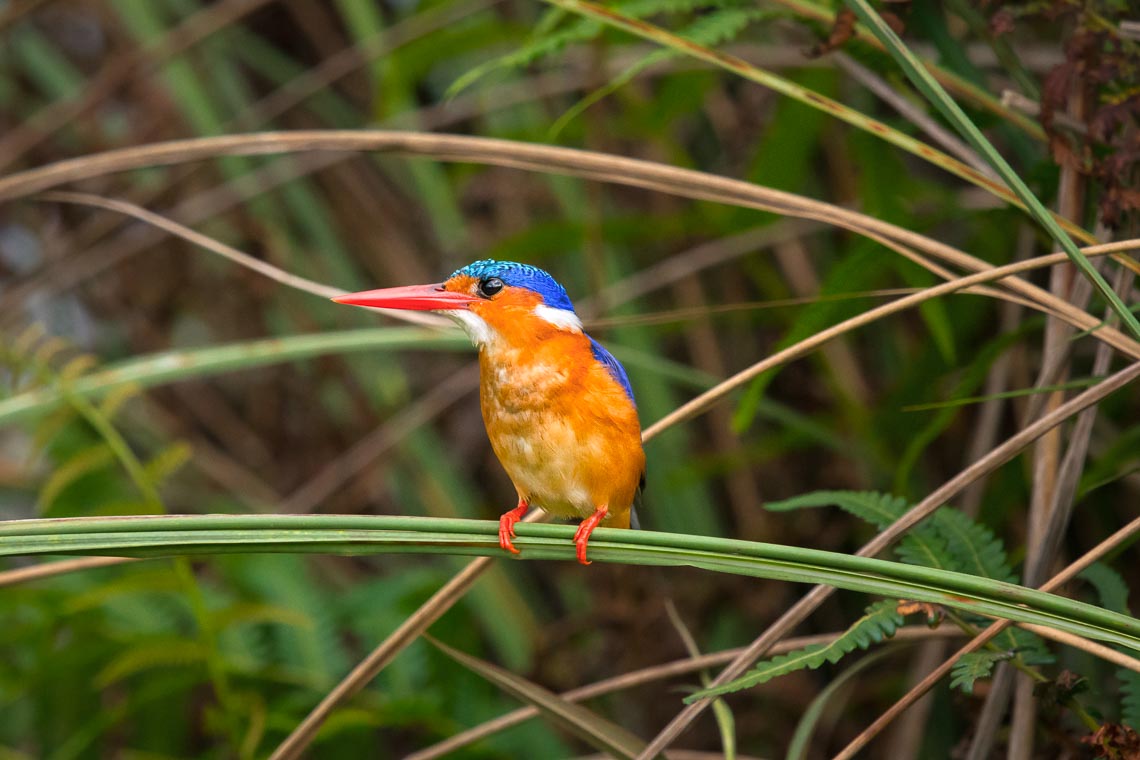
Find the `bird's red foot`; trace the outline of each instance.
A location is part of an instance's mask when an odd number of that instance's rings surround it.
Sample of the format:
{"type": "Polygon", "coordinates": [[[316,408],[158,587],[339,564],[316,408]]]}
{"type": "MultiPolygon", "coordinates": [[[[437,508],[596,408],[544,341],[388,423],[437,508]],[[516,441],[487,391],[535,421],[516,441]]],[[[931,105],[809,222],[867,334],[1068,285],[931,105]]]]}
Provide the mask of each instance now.
{"type": "Polygon", "coordinates": [[[608,509],[606,505],[600,505],[595,512],[595,513],[581,522],[574,536],[574,542],[576,545],[576,553],[579,563],[586,565],[592,564],[587,558],[587,546],[589,538],[593,531],[608,514],[608,509]]]}
{"type": "Polygon", "coordinates": [[[514,554],[519,554],[520,552],[512,543],[511,538],[516,536],[514,525],[526,514],[529,507],[528,503],[524,500],[520,499],[518,506],[514,509],[509,511],[501,516],[499,530],[499,541],[501,548],[514,554]]]}

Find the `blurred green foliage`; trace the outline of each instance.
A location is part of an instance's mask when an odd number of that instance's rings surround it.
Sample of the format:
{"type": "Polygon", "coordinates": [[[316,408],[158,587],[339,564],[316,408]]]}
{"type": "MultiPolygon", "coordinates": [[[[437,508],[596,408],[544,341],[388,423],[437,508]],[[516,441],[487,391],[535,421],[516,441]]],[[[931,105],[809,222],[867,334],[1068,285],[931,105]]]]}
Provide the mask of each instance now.
{"type": "MultiPolygon", "coordinates": [[[[583,147],[741,178],[859,210],[957,246],[995,265],[1044,249],[1018,211],[826,113],[563,11],[521,2],[228,2],[116,0],[105,4],[0,4],[0,162],[5,173],[121,146],[267,129],[423,129],[583,147]]],[[[486,445],[472,384],[385,447],[371,438],[471,362],[443,346],[303,358],[266,368],[252,359],[222,375],[85,400],[66,391],[80,374],[158,352],[376,326],[378,318],[276,285],[164,235],[103,212],[28,201],[0,213],[1,396],[56,387],[68,402],[50,414],[0,429],[0,517],[276,511],[314,481],[331,484],[315,511],[493,517],[513,504],[513,492],[486,445]],[[346,466],[345,454],[359,445],[363,466],[346,466]]],[[[476,257],[519,259],[547,268],[608,327],[594,331],[626,364],[647,426],[719,379],[882,300],[879,289],[924,287],[938,278],[876,242],[821,225],[780,237],[788,222],[768,214],[546,175],[388,155],[245,157],[107,176],[84,189],[135,201],[294,273],[349,290],[434,280],[476,257]],[[665,263],[685,270],[615,307],[586,300],[665,263]],[[778,242],[705,263],[693,252],[761,227],[778,242]],[[755,302],[806,299],[804,303],[759,309],[755,302]]],[[[0,757],[265,757],[354,664],[403,622],[462,565],[436,557],[229,556],[200,561],[144,561],[0,588],[0,757]]],[[[1044,320],[976,295],[957,295],[863,329],[805,360],[763,375],[708,414],[650,442],[645,527],[852,551],[870,534],[862,520],[813,510],[769,514],[763,502],[820,490],[885,491],[911,503],[968,464],[981,413],[977,404],[907,412],[907,407],[983,394],[1002,359],[1001,391],[1034,385],[1044,320]]],[[[799,588],[681,570],[504,562],[431,628],[434,637],[556,691],[687,655],[661,604],[669,595],[705,652],[746,644],[799,596],[799,588]]],[[[511,695],[419,640],[326,723],[312,756],[399,757],[517,707],[511,695]]],[[[922,140],[930,138],[852,79],[835,58],[804,55],[831,31],[815,4],[632,0],[619,9],[748,60],[922,140]]],[[[952,75],[989,93],[1041,83],[1066,60],[1060,43],[1073,31],[1017,3],[1013,30],[996,35],[967,3],[915,3],[904,20],[906,41],[952,75]]],[[[1134,516],[1140,403],[1132,390],[1103,403],[1063,556],[1086,550],[1134,516]]],[[[730,698],[741,753],[781,753],[800,715],[839,669],[827,665],[730,698]]],[[[968,546],[990,547],[978,574],[1006,578],[1022,558],[1033,464],[1021,457],[986,482],[968,546]]],[[[961,103],[1048,206],[1058,191],[1055,151],[1028,117],[967,98],[961,103]]],[[[906,649],[856,687],[815,749],[834,753],[906,687],[906,649]]],[[[646,739],[671,718],[698,683],[696,675],[591,702],[591,708],[646,739]]],[[[470,757],[563,757],[582,749],[576,738],[533,720],[463,750],[470,757]]],[[[1084,700],[1109,720],[1140,721],[1135,678],[1122,698],[1114,667],[1056,647],[1057,666],[1077,669],[1092,686],[1084,700]]],[[[938,692],[920,757],[943,756],[972,733],[980,702],[938,692]]],[[[1122,612],[1140,577],[1130,545],[1080,595],[1122,612]]],[[[886,55],[858,37],[841,46],[915,108],[924,108],[886,55]]],[[[829,602],[809,625],[812,632],[843,630],[862,615],[868,600],[849,593],[829,602]]],[[[1000,434],[1018,430],[1030,396],[1016,396],[997,409],[1000,434]]],[[[1073,341],[1068,376],[1088,376],[1095,342],[1073,341]]],[[[686,735],[687,746],[719,750],[717,727],[705,720],[686,735]]],[[[1094,177],[1078,225],[1092,229],[1101,210],[1094,177]]],[[[1135,220],[1124,207],[1117,235],[1133,236],[1135,220]]],[[[1093,8],[1115,25],[1123,12],[1108,4],[1093,8]]],[[[972,685],[994,658],[958,675],[972,685]]],[[[1061,729],[1074,737],[1082,728],[1067,716],[1061,729]]],[[[1101,161],[1112,143],[1089,148],[1101,161]]]]}

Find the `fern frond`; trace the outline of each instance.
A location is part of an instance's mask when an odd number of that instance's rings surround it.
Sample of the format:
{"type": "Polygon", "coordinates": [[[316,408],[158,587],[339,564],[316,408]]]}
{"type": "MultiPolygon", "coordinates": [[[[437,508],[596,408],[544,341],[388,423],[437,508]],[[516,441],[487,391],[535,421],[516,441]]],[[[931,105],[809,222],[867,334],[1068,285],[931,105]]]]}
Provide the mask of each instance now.
{"type": "Polygon", "coordinates": [[[726,0],[629,0],[616,5],[615,9],[623,15],[633,18],[643,18],[658,14],[674,14],[685,13],[705,9],[710,9],[710,15],[716,12],[715,8],[728,8],[733,6],[748,7],[746,2],[726,0]]]}
{"type": "MultiPolygon", "coordinates": [[[[732,8],[702,16],[678,35],[708,48],[735,37],[747,26],[761,19],[777,15],[773,12],[755,9],[732,8]]],[[[567,124],[588,109],[630,82],[640,73],[655,64],[680,54],[670,49],[661,49],[649,54],[625,69],[605,84],[585,96],[565,112],[551,127],[548,134],[553,140],[567,124]]]]}
{"type": "Polygon", "coordinates": [[[50,336],[39,344],[31,354],[31,362],[37,365],[44,366],[49,365],[55,357],[70,347],[69,343],[63,339],[57,336],[50,336]]]}
{"type": "Polygon", "coordinates": [[[136,645],[126,650],[124,654],[112,660],[96,675],[94,682],[97,687],[104,688],[135,674],[156,668],[184,667],[192,665],[196,666],[205,661],[207,657],[207,650],[200,642],[180,638],[136,645]]]}
{"type": "Polygon", "coordinates": [[[963,513],[956,510],[943,508],[936,512],[931,522],[937,532],[946,542],[949,554],[954,559],[956,570],[1007,582],[1016,582],[1016,577],[1008,561],[1002,542],[987,528],[963,513]]]}
{"type": "Polygon", "coordinates": [[[45,328],[40,323],[34,323],[23,330],[13,338],[9,339],[5,336],[0,336],[0,360],[7,371],[7,383],[12,393],[17,393],[37,384],[38,380],[33,357],[36,346],[46,334],[45,328]]]}
{"type": "Polygon", "coordinates": [[[1044,640],[1036,634],[1020,628],[1009,626],[993,639],[994,645],[1017,656],[1022,663],[1029,666],[1053,664],[1055,658],[1044,640]]]}
{"type": "MultiPolygon", "coordinates": [[[[48,456],[63,459],[48,476],[41,488],[37,506],[42,513],[50,510],[63,492],[79,479],[117,460],[146,503],[141,512],[148,513],[163,510],[157,491],[157,482],[169,476],[189,455],[182,444],[175,444],[151,460],[149,470],[144,466],[111,420],[126,400],[140,392],[137,385],[126,383],[114,389],[97,402],[71,392],[72,383],[98,363],[96,357],[85,353],[72,356],[64,362],[60,356],[72,346],[66,340],[46,334],[42,326],[34,325],[9,342],[0,339],[0,356],[12,369],[13,378],[25,374],[33,383],[54,388],[66,403],[59,413],[50,416],[36,427],[33,437],[37,452],[43,452],[78,418],[87,428],[80,437],[79,450],[74,450],[75,443],[57,446],[48,456]],[[100,441],[93,444],[85,443],[92,431],[100,441]]],[[[105,513],[111,505],[104,503],[89,506],[93,513],[105,513]]],[[[131,504],[131,513],[139,513],[138,505],[131,504]]]]}
{"type": "Polygon", "coordinates": [[[97,407],[99,413],[107,419],[112,419],[123,405],[127,401],[138,395],[141,389],[137,383],[126,383],[112,389],[102,398],[97,407]]]}
{"type": "Polygon", "coordinates": [[[720,44],[735,39],[745,28],[754,23],[780,15],[772,11],[745,7],[722,9],[699,17],[692,23],[678,32],[678,35],[698,44],[708,47],[720,44]]]}
{"type": "Polygon", "coordinates": [[[964,654],[952,668],[950,688],[959,688],[965,693],[972,695],[975,681],[991,677],[995,664],[1001,661],[1011,659],[1013,654],[1009,652],[980,651],[964,654]]]}
{"type": "Polygon", "coordinates": [[[105,443],[101,442],[80,451],[58,466],[41,488],[37,504],[38,511],[42,514],[48,511],[63,491],[85,475],[96,471],[110,464],[113,460],[113,454],[105,443]]]}
{"type": "MultiPolygon", "coordinates": [[[[900,497],[877,492],[819,491],[768,504],[766,508],[772,511],[787,511],[806,507],[837,506],[881,529],[890,525],[905,513],[910,506],[908,501],[900,497]]],[[[910,564],[941,569],[958,569],[944,541],[927,522],[914,528],[899,541],[896,552],[900,559],[910,564]]]]}
{"type": "Polygon", "coordinates": [[[29,354],[34,346],[46,335],[46,330],[43,325],[37,322],[24,329],[11,343],[8,356],[15,358],[23,357],[29,354]]]}
{"type": "Polygon", "coordinates": [[[1121,721],[1136,730],[1140,730],[1140,675],[1132,670],[1123,668],[1117,671],[1121,684],[1121,721]]]}
{"type": "Polygon", "coordinates": [[[72,382],[96,366],[98,362],[96,358],[89,354],[81,354],[69,360],[58,372],[59,379],[65,382],[72,382]]]}
{"type": "Polygon", "coordinates": [[[565,28],[535,37],[518,49],[500,57],[474,67],[454,81],[448,88],[445,94],[445,99],[454,97],[480,79],[493,72],[504,69],[519,69],[560,51],[571,44],[592,39],[600,34],[603,28],[600,23],[588,20],[576,19],[565,28]]]}
{"type": "Polygon", "coordinates": [[[143,465],[146,476],[156,488],[178,470],[191,458],[193,451],[188,443],[181,441],[176,441],[162,449],[143,465]]]}
{"type": "Polygon", "coordinates": [[[919,525],[901,539],[895,551],[897,555],[901,560],[910,564],[938,569],[951,570],[955,569],[955,563],[948,550],[946,543],[936,532],[925,525],[919,525]]]}
{"type": "Polygon", "coordinates": [[[68,340],[48,333],[41,324],[36,323],[21,331],[14,339],[6,340],[0,337],[0,360],[11,372],[13,390],[23,390],[55,382],[60,379],[71,380],[96,363],[95,359],[85,354],[81,354],[66,362],[63,370],[57,370],[55,365],[60,363],[60,356],[74,347],[68,340]]]}
{"type": "Polygon", "coordinates": [[[75,615],[94,609],[105,607],[109,602],[133,597],[147,598],[154,595],[164,595],[181,589],[181,583],[176,574],[165,565],[157,563],[146,572],[132,572],[104,581],[97,585],[70,596],[61,606],[61,611],[68,615],[75,615]]]}
{"type": "Polygon", "coordinates": [[[815,670],[825,662],[836,663],[844,656],[857,648],[866,649],[870,646],[892,636],[903,621],[903,616],[897,612],[897,601],[884,600],[868,606],[866,614],[833,641],[827,644],[814,645],[758,663],[751,671],[740,678],[720,686],[699,691],[686,698],[686,702],[737,691],[764,683],[778,676],[806,668],[815,670]]]}
{"type": "Polygon", "coordinates": [[[315,622],[303,612],[279,605],[253,602],[242,602],[233,604],[213,614],[213,620],[216,630],[222,631],[232,626],[252,625],[270,623],[296,627],[306,629],[315,629],[315,622]]]}
{"type": "MultiPolygon", "coordinates": [[[[446,91],[445,97],[451,98],[490,73],[504,69],[519,69],[551,56],[572,44],[594,39],[602,33],[604,26],[598,22],[573,16],[555,8],[543,16],[528,42],[512,52],[475,67],[455,80],[446,91]],[[557,26],[568,18],[570,22],[561,28],[557,26]]],[[[613,6],[613,11],[629,18],[637,19],[658,14],[680,14],[706,9],[716,9],[699,18],[679,34],[703,45],[714,45],[735,37],[747,24],[775,14],[770,11],[759,11],[729,0],[633,0],[613,6]]],[[[624,84],[652,61],[647,58],[618,77],[624,84]]],[[[587,107],[615,89],[607,87],[588,97],[587,107]]],[[[649,57],[658,60],[656,53],[649,57]]]]}
{"type": "MultiPolygon", "coordinates": [[[[1102,606],[1111,611],[1126,614],[1131,614],[1128,603],[1129,589],[1121,575],[1114,569],[1103,563],[1093,563],[1079,575],[1094,587],[1102,606]]],[[[1140,674],[1128,668],[1119,668],[1116,673],[1120,683],[1121,701],[1121,722],[1140,730],[1140,674]]]]}
{"type": "Polygon", "coordinates": [[[1128,603],[1128,598],[1130,591],[1122,576],[1112,568],[1102,562],[1096,562],[1088,567],[1080,573],[1080,577],[1090,583],[1094,587],[1102,607],[1111,611],[1126,614],[1131,614],[1128,603]]]}
{"type": "Polygon", "coordinates": [[[885,528],[903,514],[908,506],[908,502],[900,497],[876,492],[836,491],[816,491],[780,501],[767,503],[764,507],[770,511],[789,511],[797,509],[827,506],[836,506],[880,528],[885,528]]]}
{"type": "Polygon", "coordinates": [[[68,407],[61,406],[51,412],[37,422],[34,429],[32,439],[33,444],[29,459],[35,458],[36,452],[45,450],[61,432],[74,418],[74,411],[68,407]]]}

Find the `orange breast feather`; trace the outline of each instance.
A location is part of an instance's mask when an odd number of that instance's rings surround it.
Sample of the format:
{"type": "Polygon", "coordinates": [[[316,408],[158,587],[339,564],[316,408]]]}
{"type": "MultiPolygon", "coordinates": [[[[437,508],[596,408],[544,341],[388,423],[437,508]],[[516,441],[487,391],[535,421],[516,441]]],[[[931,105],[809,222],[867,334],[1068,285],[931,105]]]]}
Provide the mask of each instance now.
{"type": "Polygon", "coordinates": [[[494,450],[523,500],[558,516],[587,517],[604,504],[611,512],[602,525],[628,528],[630,511],[645,464],[638,413],[622,387],[593,356],[589,339],[581,333],[558,329],[533,314],[537,298],[529,293],[519,293],[517,303],[503,304],[502,299],[479,315],[495,330],[496,338],[480,349],[482,415],[494,450]]]}

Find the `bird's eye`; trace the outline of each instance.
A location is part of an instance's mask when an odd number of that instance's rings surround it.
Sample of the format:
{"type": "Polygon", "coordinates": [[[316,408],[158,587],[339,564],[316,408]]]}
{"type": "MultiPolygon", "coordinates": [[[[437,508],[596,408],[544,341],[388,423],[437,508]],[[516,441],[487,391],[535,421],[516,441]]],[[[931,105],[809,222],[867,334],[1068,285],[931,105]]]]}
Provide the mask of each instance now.
{"type": "Polygon", "coordinates": [[[504,286],[503,281],[496,277],[490,277],[481,281],[479,285],[480,294],[487,297],[493,296],[502,290],[504,286]]]}

